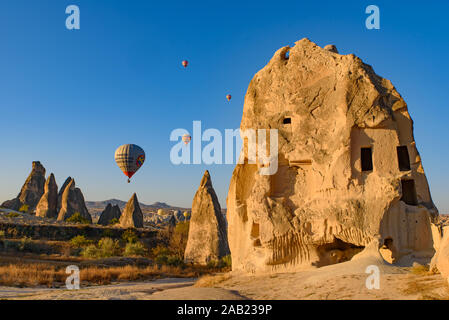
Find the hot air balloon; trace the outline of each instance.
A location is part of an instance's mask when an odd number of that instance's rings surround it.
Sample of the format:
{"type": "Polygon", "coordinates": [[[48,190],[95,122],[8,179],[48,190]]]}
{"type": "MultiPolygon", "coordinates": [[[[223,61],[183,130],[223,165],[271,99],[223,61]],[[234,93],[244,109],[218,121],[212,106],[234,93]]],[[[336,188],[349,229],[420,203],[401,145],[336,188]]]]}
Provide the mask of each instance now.
{"type": "Polygon", "coordinates": [[[229,93],[226,97],[229,102],[232,98],[232,97],[229,93]]]}
{"type": "Polygon", "coordinates": [[[143,149],[136,145],[132,144],[121,145],[116,151],[115,154],[115,161],[119,167],[128,178],[128,183],[130,183],[130,180],[135,173],[139,170],[145,161],[145,153],[143,149]]]}
{"type": "Polygon", "coordinates": [[[189,63],[187,60],[183,60],[182,63],[183,67],[186,68],[188,67],[189,63]]]}
{"type": "Polygon", "coordinates": [[[183,214],[186,220],[188,220],[190,217],[190,213],[186,211],[183,213],[183,214]]]}
{"type": "Polygon", "coordinates": [[[183,134],[182,141],[186,144],[184,145],[188,145],[189,144],[191,140],[191,136],[189,134],[185,134],[184,136],[183,134]]]}

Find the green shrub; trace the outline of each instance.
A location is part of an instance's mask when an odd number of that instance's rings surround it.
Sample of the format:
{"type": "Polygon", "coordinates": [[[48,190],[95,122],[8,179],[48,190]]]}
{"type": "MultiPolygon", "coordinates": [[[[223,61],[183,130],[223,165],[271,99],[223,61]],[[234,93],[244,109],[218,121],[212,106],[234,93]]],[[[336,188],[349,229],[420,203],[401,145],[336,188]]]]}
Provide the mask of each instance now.
{"type": "Polygon", "coordinates": [[[122,235],[122,239],[127,243],[136,243],[138,241],[138,237],[135,233],[133,229],[127,229],[122,235]]]}
{"type": "Polygon", "coordinates": [[[12,211],[10,212],[5,216],[11,218],[15,218],[20,216],[20,214],[16,212],[12,212],[12,211]]]}
{"type": "Polygon", "coordinates": [[[82,216],[81,213],[77,212],[70,217],[65,221],[69,223],[86,224],[90,224],[90,221],[82,216]]]}
{"type": "Polygon", "coordinates": [[[112,238],[114,237],[114,233],[111,231],[113,230],[107,229],[102,232],[102,237],[107,237],[112,238]]]}
{"type": "Polygon", "coordinates": [[[156,264],[161,265],[166,265],[168,260],[168,255],[158,255],[155,259],[156,264]]]}
{"type": "Polygon", "coordinates": [[[29,205],[25,204],[24,204],[20,207],[19,212],[25,213],[28,213],[29,209],[29,205]]]}
{"type": "Polygon", "coordinates": [[[166,247],[161,245],[159,245],[152,249],[152,253],[155,257],[162,256],[167,256],[171,254],[170,250],[166,247]]]}
{"type": "Polygon", "coordinates": [[[216,260],[211,260],[207,262],[207,267],[210,268],[216,268],[218,267],[218,263],[220,263],[216,260]]]}
{"type": "Polygon", "coordinates": [[[170,240],[169,245],[171,251],[178,256],[178,257],[183,258],[185,250],[187,243],[189,231],[189,223],[188,221],[186,222],[181,222],[177,224],[172,233],[170,236],[170,240]]]}
{"type": "Polygon", "coordinates": [[[182,266],[184,263],[183,259],[175,255],[169,255],[167,259],[167,265],[172,266],[182,266]]]}
{"type": "Polygon", "coordinates": [[[35,251],[33,250],[34,248],[33,243],[31,239],[32,238],[25,237],[20,240],[20,242],[18,248],[21,251],[35,251]]]}
{"type": "Polygon", "coordinates": [[[12,228],[8,228],[7,232],[8,236],[12,238],[16,238],[19,234],[18,230],[16,228],[10,227],[12,228]]]}
{"type": "Polygon", "coordinates": [[[94,245],[92,244],[93,245],[89,245],[82,250],[81,253],[82,256],[88,258],[96,258],[100,256],[100,252],[98,248],[94,245]]]}
{"type": "Polygon", "coordinates": [[[231,268],[232,266],[232,262],[231,255],[227,255],[227,256],[222,257],[220,261],[221,267],[227,268],[231,268]]]}
{"type": "Polygon", "coordinates": [[[120,252],[119,240],[114,240],[110,238],[102,238],[98,243],[96,247],[94,244],[89,245],[82,250],[81,253],[82,256],[88,258],[105,258],[115,256],[119,256],[120,252]]]}
{"type": "Polygon", "coordinates": [[[218,260],[212,260],[207,263],[207,267],[212,268],[228,268],[232,267],[232,264],[231,255],[227,255],[218,260]]]}
{"type": "Polygon", "coordinates": [[[111,219],[111,220],[109,224],[111,226],[119,223],[119,219],[115,218],[111,219]]]}
{"type": "Polygon", "coordinates": [[[128,242],[126,245],[124,253],[125,256],[144,256],[147,252],[146,248],[144,246],[141,242],[138,242],[134,243],[128,242]]]}
{"type": "Polygon", "coordinates": [[[114,240],[110,238],[102,238],[98,243],[98,247],[100,251],[101,257],[108,257],[115,256],[119,255],[120,249],[119,242],[118,240],[114,240]]]}
{"type": "Polygon", "coordinates": [[[84,235],[78,235],[70,240],[70,245],[75,248],[82,248],[92,244],[93,242],[92,240],[86,239],[84,235]]]}

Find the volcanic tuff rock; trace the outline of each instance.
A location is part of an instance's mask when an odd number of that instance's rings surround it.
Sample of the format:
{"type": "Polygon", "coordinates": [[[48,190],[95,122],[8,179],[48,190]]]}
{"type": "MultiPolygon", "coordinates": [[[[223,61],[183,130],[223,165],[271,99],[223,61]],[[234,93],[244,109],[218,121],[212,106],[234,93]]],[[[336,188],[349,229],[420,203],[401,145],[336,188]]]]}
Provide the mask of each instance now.
{"type": "Polygon", "coordinates": [[[62,196],[67,186],[72,180],[72,178],[70,177],[68,177],[63,184],[60,189],[58,193],[58,200],[57,211],[59,212],[61,208],[62,196]]]}
{"type": "Polygon", "coordinates": [[[86,219],[92,224],[92,219],[86,207],[84,197],[80,189],[75,187],[75,181],[76,180],[72,179],[66,187],[63,193],[61,203],[61,208],[58,215],[58,220],[66,221],[66,220],[76,213],[80,213],[81,216],[86,219]]]}
{"type": "Polygon", "coordinates": [[[26,180],[18,196],[14,199],[7,201],[2,204],[2,207],[17,211],[24,205],[28,206],[28,212],[30,213],[34,211],[40,199],[44,193],[45,177],[45,173],[46,171],[39,161],[32,162],[32,170],[30,174],[26,180]]]}
{"type": "Polygon", "coordinates": [[[438,242],[437,247],[437,251],[432,259],[430,266],[434,272],[436,268],[440,272],[444,279],[445,279],[449,282],[449,226],[446,226],[441,229],[442,236],[438,242]]]}
{"type": "Polygon", "coordinates": [[[111,224],[112,220],[115,219],[119,220],[121,216],[121,212],[119,206],[117,205],[112,206],[111,204],[108,204],[104,211],[102,212],[98,222],[98,224],[106,226],[111,224]]]}
{"type": "MultiPolygon", "coordinates": [[[[234,270],[279,272],[288,270],[294,271],[309,267],[341,262],[349,259],[380,234],[382,246],[389,252],[392,261],[420,256],[428,261],[434,252],[431,225],[437,220],[438,212],[432,201],[427,181],[413,135],[413,125],[405,102],[390,81],[376,75],[371,67],[352,54],[342,56],[332,45],[325,50],[307,39],[297,41],[294,47],[284,47],[277,51],[269,63],[253,77],[246,94],[241,126],[242,133],[247,129],[278,129],[278,171],[272,175],[260,175],[261,163],[248,164],[248,152],[243,153],[245,162],[236,166],[231,181],[227,200],[230,246],[234,270]]],[[[242,135],[246,149],[250,137],[242,135]]]]}
{"type": "Polygon", "coordinates": [[[120,219],[120,223],[121,227],[126,228],[143,228],[143,214],[140,207],[137,197],[138,196],[134,193],[130,200],[128,202],[120,219]]]}
{"type": "Polygon", "coordinates": [[[225,219],[222,213],[218,199],[212,185],[210,174],[207,170],[202,179],[198,190],[193,200],[188,239],[185,254],[185,260],[187,263],[206,264],[210,261],[217,261],[221,258],[229,254],[229,249],[227,235],[227,227],[225,219]]]}
{"type": "Polygon", "coordinates": [[[58,214],[57,210],[58,198],[58,187],[55,180],[53,172],[47,179],[44,189],[44,194],[41,198],[36,208],[36,216],[47,218],[57,218],[58,214]]]}

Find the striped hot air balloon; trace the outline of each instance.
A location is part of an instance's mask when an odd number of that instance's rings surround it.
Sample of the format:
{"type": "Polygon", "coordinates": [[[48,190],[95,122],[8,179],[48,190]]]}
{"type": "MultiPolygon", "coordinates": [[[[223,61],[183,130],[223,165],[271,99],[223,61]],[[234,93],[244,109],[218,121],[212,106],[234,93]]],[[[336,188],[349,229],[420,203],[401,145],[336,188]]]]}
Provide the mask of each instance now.
{"type": "Polygon", "coordinates": [[[191,140],[191,136],[189,134],[184,134],[186,135],[183,135],[182,140],[186,146],[187,145],[189,144],[191,140]]]}
{"type": "Polygon", "coordinates": [[[121,145],[116,151],[115,154],[115,161],[119,167],[128,178],[128,183],[130,183],[130,180],[135,173],[139,170],[145,161],[145,153],[143,149],[136,145],[132,144],[121,145]]]}
{"type": "Polygon", "coordinates": [[[232,95],[228,94],[226,97],[226,98],[229,102],[232,98],[232,95]]]}
{"type": "Polygon", "coordinates": [[[183,60],[182,63],[183,67],[186,68],[188,67],[189,63],[187,60],[183,60]]]}

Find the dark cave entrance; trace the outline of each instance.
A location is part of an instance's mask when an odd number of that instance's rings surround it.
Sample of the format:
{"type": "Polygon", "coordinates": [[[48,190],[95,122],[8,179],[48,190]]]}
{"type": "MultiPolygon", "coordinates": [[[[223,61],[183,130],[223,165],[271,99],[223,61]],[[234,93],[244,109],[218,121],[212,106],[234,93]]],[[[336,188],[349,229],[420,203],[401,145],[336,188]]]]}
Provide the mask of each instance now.
{"type": "Polygon", "coordinates": [[[408,151],[407,146],[399,146],[397,147],[397,151],[399,170],[402,171],[407,171],[411,170],[410,163],[409,155],[408,151]]]}
{"type": "Polygon", "coordinates": [[[372,148],[368,147],[363,147],[365,148],[361,148],[361,166],[362,172],[365,171],[372,171],[373,169],[372,152],[372,148]]]}
{"type": "Polygon", "coordinates": [[[322,245],[317,247],[317,251],[319,258],[318,262],[313,263],[314,266],[321,267],[334,264],[345,262],[351,260],[353,256],[362,251],[366,247],[362,246],[357,246],[353,244],[345,242],[339,239],[335,238],[333,242],[322,245]]]}
{"type": "Polygon", "coordinates": [[[401,201],[405,202],[406,204],[416,206],[418,203],[415,185],[415,183],[413,179],[403,179],[401,180],[402,188],[402,196],[401,201]]]}

